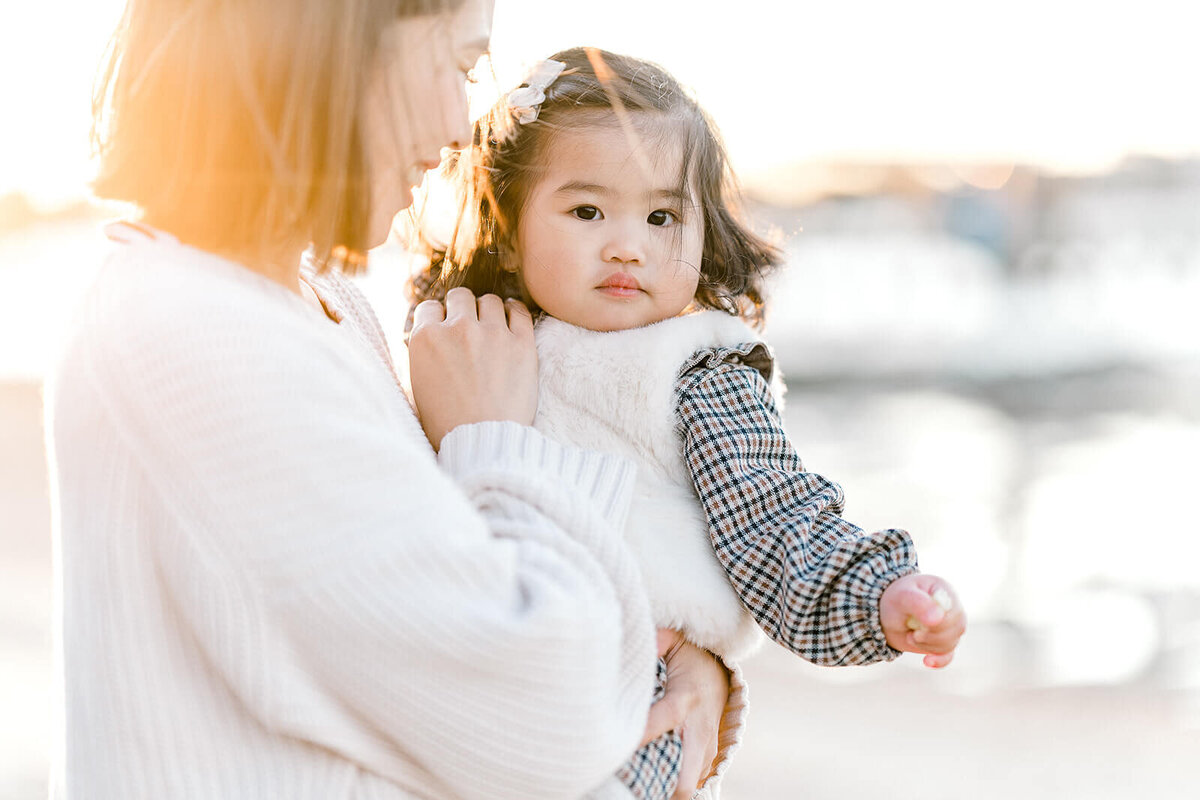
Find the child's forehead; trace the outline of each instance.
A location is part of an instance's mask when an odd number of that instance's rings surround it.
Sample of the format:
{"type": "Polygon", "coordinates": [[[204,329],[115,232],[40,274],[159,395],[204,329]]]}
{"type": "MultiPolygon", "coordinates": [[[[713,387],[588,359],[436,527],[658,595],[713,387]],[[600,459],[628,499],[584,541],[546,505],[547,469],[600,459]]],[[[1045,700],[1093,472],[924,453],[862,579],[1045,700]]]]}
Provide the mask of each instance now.
{"type": "Polygon", "coordinates": [[[684,131],[679,124],[660,115],[632,114],[622,120],[610,112],[602,116],[589,114],[590,120],[576,120],[555,130],[543,147],[541,156],[543,177],[551,180],[568,175],[602,177],[627,183],[644,181],[677,185],[682,182],[685,142],[684,131]]]}

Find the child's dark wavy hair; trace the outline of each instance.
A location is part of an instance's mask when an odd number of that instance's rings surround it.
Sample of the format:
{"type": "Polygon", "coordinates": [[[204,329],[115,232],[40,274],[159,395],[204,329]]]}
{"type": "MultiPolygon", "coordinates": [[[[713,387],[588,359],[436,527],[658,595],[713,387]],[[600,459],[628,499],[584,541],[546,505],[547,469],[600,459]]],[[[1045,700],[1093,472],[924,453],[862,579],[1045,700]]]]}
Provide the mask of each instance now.
{"type": "Polygon", "coordinates": [[[504,297],[523,297],[512,253],[517,224],[551,138],[561,131],[608,122],[630,125],[631,114],[651,113],[662,116],[677,131],[683,146],[681,189],[691,185],[703,213],[704,239],[696,305],[728,312],[757,326],[762,324],[764,305],[763,283],[767,274],[783,262],[778,248],[749,230],[740,220],[734,203],[740,194],[728,164],[724,147],[710,118],[669,73],[652,63],[591,48],[572,48],[550,57],[567,65],[546,90],[536,121],[517,125],[503,99],[475,124],[472,146],[458,154],[446,167],[461,194],[459,215],[447,244],[424,243],[431,263],[410,282],[410,298],[414,305],[425,299],[440,298],[451,288],[464,285],[477,294],[494,293],[504,297]]]}

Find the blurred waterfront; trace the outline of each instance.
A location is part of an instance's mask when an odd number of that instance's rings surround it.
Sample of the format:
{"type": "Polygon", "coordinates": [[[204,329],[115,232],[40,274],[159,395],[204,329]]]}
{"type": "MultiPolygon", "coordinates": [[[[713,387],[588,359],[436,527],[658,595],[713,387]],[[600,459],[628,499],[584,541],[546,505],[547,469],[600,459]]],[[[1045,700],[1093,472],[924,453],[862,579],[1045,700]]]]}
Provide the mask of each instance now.
{"type": "MultiPolygon", "coordinates": [[[[846,516],[864,527],[906,527],[916,538],[924,569],[947,576],[958,588],[972,623],[954,666],[942,673],[922,671],[916,658],[859,670],[823,670],[771,649],[747,665],[753,699],[749,736],[727,783],[728,798],[1057,798],[1192,797],[1200,779],[1200,528],[1191,512],[1200,432],[1200,162],[1132,160],[1108,175],[1058,178],[1019,167],[838,166],[816,181],[812,167],[749,185],[754,217],[781,235],[790,263],[775,284],[768,332],[788,380],[787,425],[808,467],[837,479],[847,491],[846,516]]],[[[10,296],[0,335],[0,798],[43,797],[49,732],[50,570],[45,468],[41,446],[39,380],[71,303],[91,273],[101,241],[97,219],[31,217],[0,231],[0,280],[10,296]]],[[[403,324],[403,257],[385,247],[364,284],[390,332],[403,324]]]]}

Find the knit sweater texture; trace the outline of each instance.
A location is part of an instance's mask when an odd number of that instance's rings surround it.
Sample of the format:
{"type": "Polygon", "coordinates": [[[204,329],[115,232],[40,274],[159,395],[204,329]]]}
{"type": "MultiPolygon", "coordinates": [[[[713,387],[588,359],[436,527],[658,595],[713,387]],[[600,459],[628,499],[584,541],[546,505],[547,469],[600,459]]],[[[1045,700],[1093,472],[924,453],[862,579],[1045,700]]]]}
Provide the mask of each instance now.
{"type": "Polygon", "coordinates": [[[654,673],[653,628],[637,569],[619,534],[630,504],[634,471],[623,459],[559,445],[525,426],[497,422],[457,427],[434,455],[394,375],[382,334],[367,304],[348,282],[334,276],[308,278],[335,323],[293,293],[235,264],[164,236],[126,231],[86,295],[46,391],[57,587],[58,731],[52,796],[101,798],[573,798],[600,787],[636,746],[645,722],[654,673]]]}

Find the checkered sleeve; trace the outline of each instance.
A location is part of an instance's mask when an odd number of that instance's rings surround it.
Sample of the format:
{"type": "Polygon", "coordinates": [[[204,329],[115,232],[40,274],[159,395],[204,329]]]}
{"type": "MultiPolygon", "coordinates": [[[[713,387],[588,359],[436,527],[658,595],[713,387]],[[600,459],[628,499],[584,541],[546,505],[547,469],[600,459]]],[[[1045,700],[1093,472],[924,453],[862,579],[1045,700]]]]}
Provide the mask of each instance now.
{"type": "MultiPolygon", "coordinates": [[[[671,797],[678,782],[678,775],[682,753],[682,739],[676,731],[670,731],[639,749],[617,773],[617,777],[630,791],[637,800],[666,800],[671,797]]],[[[664,696],[667,677],[666,661],[659,657],[653,701],[657,702],[664,696]]]]}
{"type": "Polygon", "coordinates": [[[760,344],[701,351],[685,364],[678,381],[678,422],[689,470],[708,517],[713,547],[741,600],[763,629],[776,641],[811,662],[826,665],[861,664],[896,658],[900,653],[888,646],[878,618],[879,600],[888,583],[917,570],[915,547],[906,531],[892,529],[869,534],[841,517],[844,495],[838,485],[817,474],[806,472],[786,435],[766,378],[770,375],[769,352],[760,344]]]}

